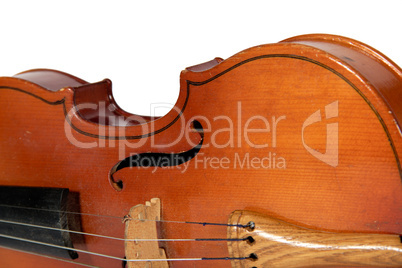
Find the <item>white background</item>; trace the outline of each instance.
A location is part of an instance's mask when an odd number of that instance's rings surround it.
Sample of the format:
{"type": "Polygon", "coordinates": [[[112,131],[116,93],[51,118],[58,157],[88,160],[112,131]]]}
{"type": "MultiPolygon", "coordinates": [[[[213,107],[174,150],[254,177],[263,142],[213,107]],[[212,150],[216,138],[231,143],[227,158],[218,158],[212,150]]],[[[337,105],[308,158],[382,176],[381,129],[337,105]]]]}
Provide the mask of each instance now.
{"type": "MultiPolygon", "coordinates": [[[[356,0],[318,1],[218,1],[126,1],[122,0],[110,1],[46,1],[36,0],[34,1],[20,1],[0,2],[0,28],[0,76],[10,76],[22,71],[35,68],[50,68],[70,73],[90,82],[94,82],[107,78],[113,79],[114,87],[114,95],[119,105],[124,109],[132,113],[150,115],[150,103],[175,103],[179,90],[179,72],[186,67],[198,64],[212,59],[217,56],[227,58],[244,49],[261,44],[272,43],[297,35],[312,33],[328,33],[346,36],[363,42],[381,51],[402,67],[401,24],[402,1],[360,1],[356,0]]],[[[166,113],[167,109],[156,111],[160,115],[166,113]]]]}

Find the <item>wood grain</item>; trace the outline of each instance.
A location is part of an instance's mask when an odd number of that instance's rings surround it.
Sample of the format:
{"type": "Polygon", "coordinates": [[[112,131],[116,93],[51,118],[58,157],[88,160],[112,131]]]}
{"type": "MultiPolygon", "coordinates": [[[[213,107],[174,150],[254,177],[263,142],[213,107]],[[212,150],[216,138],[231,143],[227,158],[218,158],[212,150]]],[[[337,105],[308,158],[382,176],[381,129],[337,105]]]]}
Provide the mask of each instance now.
{"type": "Polygon", "coordinates": [[[155,198],[146,202],[145,205],[139,204],[130,209],[130,212],[125,219],[126,224],[125,237],[125,256],[127,260],[127,267],[132,268],[145,267],[164,268],[168,267],[167,261],[161,261],[153,262],[149,261],[141,262],[129,261],[132,260],[137,260],[141,259],[145,260],[156,259],[166,259],[165,251],[159,247],[157,227],[157,223],[160,219],[161,208],[159,199],[155,198]],[[154,239],[154,241],[135,241],[135,239],[154,239]]]}
{"type": "Polygon", "coordinates": [[[253,229],[234,226],[228,228],[228,239],[246,239],[252,236],[252,240],[238,241],[232,241],[228,242],[229,251],[232,258],[254,255],[257,259],[236,260],[232,261],[232,267],[270,267],[274,268],[287,267],[291,268],[304,267],[347,266],[402,267],[402,244],[399,235],[348,233],[339,233],[321,232],[289,224],[261,214],[248,211],[234,211],[229,219],[229,225],[246,225],[251,222],[256,223],[253,229]]]}
{"type": "MultiPolygon", "coordinates": [[[[174,109],[162,118],[154,119],[129,114],[116,108],[117,124],[99,123],[84,116],[76,110],[80,89],[90,105],[100,105],[99,101],[114,102],[108,82],[93,86],[78,78],[55,71],[31,71],[15,77],[0,77],[0,181],[1,185],[56,187],[67,188],[79,196],[82,232],[124,237],[124,225],[121,220],[131,207],[156,197],[161,200],[163,222],[159,228],[164,238],[226,238],[226,226],[174,223],[169,221],[225,223],[234,210],[250,210],[311,229],[341,233],[345,232],[402,234],[402,198],[401,167],[402,143],[400,107],[401,102],[401,69],[364,45],[338,36],[316,35],[303,36],[276,44],[262,45],[245,50],[223,61],[184,70],[180,77],[180,94],[174,109]],[[129,155],[151,152],[178,153],[189,150],[200,142],[201,136],[190,127],[194,119],[201,123],[204,133],[203,144],[197,156],[181,166],[126,168],[115,173],[114,178],[122,182],[123,190],[118,192],[110,184],[110,169],[129,155]],[[317,158],[327,152],[328,136],[335,134],[335,125],[338,137],[330,140],[331,153],[338,149],[337,163],[329,164],[317,158]],[[308,118],[318,120],[317,114],[322,119],[309,125],[305,123],[308,118]],[[132,115],[137,121],[125,125],[132,115]],[[334,102],[338,111],[327,108],[334,102]],[[317,152],[316,157],[310,152],[307,147],[317,152]]],[[[227,242],[204,242],[166,242],[166,258],[229,257],[227,242]]],[[[71,263],[0,249],[0,257],[5,267],[70,267],[71,263]]],[[[124,258],[124,243],[88,236],[73,244],[77,248],[124,258]]],[[[120,261],[81,254],[76,261],[96,266],[121,267],[120,261]]],[[[171,267],[230,267],[230,260],[194,262],[170,262],[171,267]]]]}

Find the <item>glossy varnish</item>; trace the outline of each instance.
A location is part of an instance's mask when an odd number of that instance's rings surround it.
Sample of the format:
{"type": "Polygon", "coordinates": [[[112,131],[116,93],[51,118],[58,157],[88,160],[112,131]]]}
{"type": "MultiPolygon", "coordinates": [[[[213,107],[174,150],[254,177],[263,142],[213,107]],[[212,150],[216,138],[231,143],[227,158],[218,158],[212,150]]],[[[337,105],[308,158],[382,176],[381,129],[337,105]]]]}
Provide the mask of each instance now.
{"type": "MultiPolygon", "coordinates": [[[[121,220],[130,208],[153,198],[160,198],[162,208],[160,234],[164,238],[226,238],[228,227],[178,223],[169,221],[225,223],[234,210],[249,210],[278,218],[289,223],[321,231],[395,234],[402,233],[401,219],[402,199],[401,169],[402,141],[402,80],[401,69],[377,51],[354,40],[332,35],[308,35],[292,38],[276,44],[258,46],[241,52],[223,61],[217,59],[206,65],[186,69],[181,74],[181,90],[175,108],[162,118],[137,117],[128,125],[106,121],[87,110],[75,113],[73,108],[85,103],[113,105],[113,114],[125,119],[132,116],[121,110],[112,98],[110,80],[94,85],[70,75],[50,70],[36,70],[0,79],[0,185],[68,188],[79,196],[82,231],[124,237],[124,225],[121,220]],[[204,141],[196,157],[180,166],[157,168],[124,168],[113,174],[113,181],[121,181],[122,190],[111,186],[111,168],[124,158],[136,153],[178,153],[189,150],[201,142],[202,134],[192,127],[195,119],[202,125],[204,141]],[[336,134],[326,130],[329,124],[337,127],[337,138],[330,141],[338,157],[324,163],[305,148],[311,148],[323,155],[327,149],[327,136],[336,134]],[[307,125],[306,119],[319,110],[322,121],[307,125]],[[266,130],[244,132],[244,128],[266,130]],[[257,163],[259,159],[266,159],[263,167],[257,163]],[[100,217],[92,215],[106,215],[114,217],[100,217]],[[224,165],[218,159],[227,159],[224,165]]],[[[227,242],[163,242],[167,258],[206,257],[229,257],[227,242]]],[[[8,250],[0,249],[0,257],[5,267],[40,266],[67,267],[72,264],[8,250]]],[[[124,258],[124,242],[87,236],[73,245],[78,248],[124,258]]],[[[170,262],[171,267],[230,267],[230,261],[170,262]]],[[[98,266],[120,267],[120,261],[82,254],[77,261],[98,266]]]]}

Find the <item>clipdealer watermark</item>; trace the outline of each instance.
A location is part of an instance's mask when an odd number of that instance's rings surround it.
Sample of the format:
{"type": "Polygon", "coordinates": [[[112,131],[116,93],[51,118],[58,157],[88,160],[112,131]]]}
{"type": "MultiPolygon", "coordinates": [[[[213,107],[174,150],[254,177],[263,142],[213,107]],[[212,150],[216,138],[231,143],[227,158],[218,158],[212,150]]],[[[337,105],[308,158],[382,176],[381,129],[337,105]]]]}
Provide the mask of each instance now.
{"type": "MultiPolygon", "coordinates": [[[[167,144],[158,144],[156,135],[151,136],[133,141],[129,141],[125,139],[111,140],[93,140],[89,142],[79,141],[69,123],[65,122],[65,130],[66,136],[72,144],[81,148],[108,147],[118,147],[120,159],[127,158],[130,167],[149,169],[154,173],[160,168],[169,169],[176,169],[183,173],[191,167],[197,169],[287,169],[286,157],[276,152],[278,134],[281,126],[286,120],[286,115],[274,115],[268,116],[254,115],[244,119],[241,102],[237,102],[237,118],[232,118],[226,115],[221,115],[211,118],[200,115],[187,119],[183,114],[176,123],[181,125],[181,129],[191,129],[190,123],[196,120],[201,123],[203,136],[207,137],[200,146],[191,141],[189,132],[182,131],[167,144]],[[212,147],[218,150],[229,148],[230,155],[220,157],[204,153],[208,150],[202,150],[191,157],[173,153],[160,154],[156,157],[130,157],[141,155],[141,148],[147,141],[156,152],[184,141],[194,147],[199,146],[204,149],[212,147]],[[254,135],[266,135],[266,138],[254,140],[250,137],[254,135]],[[134,155],[127,156],[127,151],[136,151],[134,155]],[[245,146],[253,150],[243,150],[245,146]],[[215,126],[219,123],[219,128],[215,126]]],[[[305,131],[309,126],[322,121],[321,111],[317,110],[307,117],[299,128],[301,132],[301,142],[306,151],[315,158],[333,167],[338,166],[338,122],[326,124],[326,152],[322,153],[310,147],[305,140],[305,131]]],[[[141,117],[135,116],[124,118],[108,118],[108,122],[113,122],[108,127],[108,131],[115,135],[119,135],[125,137],[125,126],[129,126],[131,121],[135,121],[137,126],[141,127],[144,133],[154,130],[153,122],[142,121],[141,117]]],[[[89,104],[76,107],[68,113],[69,117],[76,115],[79,109],[93,109],[100,112],[99,118],[106,118],[104,110],[109,108],[103,104],[97,105],[89,104]]],[[[325,119],[338,118],[338,100],[325,105],[325,119]]],[[[111,133],[105,133],[105,127],[99,136],[106,136],[111,133]]]]}
{"type": "Polygon", "coordinates": [[[187,171],[190,166],[194,167],[194,169],[286,169],[286,161],[284,157],[279,156],[275,153],[269,152],[266,156],[262,157],[253,155],[249,153],[242,154],[238,153],[234,153],[232,157],[224,156],[225,157],[208,156],[203,153],[199,153],[192,161],[187,161],[187,159],[179,159],[182,157],[178,155],[168,155],[157,158],[136,158],[130,159],[130,167],[138,167],[144,169],[149,169],[154,174],[159,168],[170,169],[176,169],[183,173],[187,171]],[[178,165],[172,164],[173,163],[182,163],[178,165]]]}

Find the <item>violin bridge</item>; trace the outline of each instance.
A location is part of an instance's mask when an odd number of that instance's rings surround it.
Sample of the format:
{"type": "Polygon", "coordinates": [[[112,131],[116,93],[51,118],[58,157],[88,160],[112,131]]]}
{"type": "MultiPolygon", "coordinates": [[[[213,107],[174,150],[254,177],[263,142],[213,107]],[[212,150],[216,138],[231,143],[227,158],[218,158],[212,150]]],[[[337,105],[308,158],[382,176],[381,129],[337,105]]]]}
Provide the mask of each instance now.
{"type": "Polygon", "coordinates": [[[164,249],[159,247],[157,225],[157,223],[160,219],[161,208],[160,199],[156,198],[152,198],[151,200],[146,202],[145,205],[141,204],[132,207],[128,215],[123,218],[126,225],[125,232],[125,253],[127,261],[127,267],[130,268],[140,267],[165,268],[169,268],[167,261],[150,261],[157,259],[166,259],[166,254],[164,249]],[[140,261],[129,261],[132,260],[144,260],[144,262],[140,261]]]}

